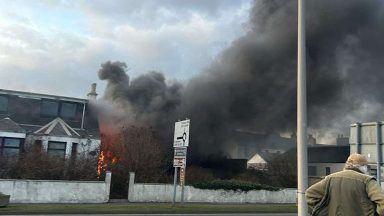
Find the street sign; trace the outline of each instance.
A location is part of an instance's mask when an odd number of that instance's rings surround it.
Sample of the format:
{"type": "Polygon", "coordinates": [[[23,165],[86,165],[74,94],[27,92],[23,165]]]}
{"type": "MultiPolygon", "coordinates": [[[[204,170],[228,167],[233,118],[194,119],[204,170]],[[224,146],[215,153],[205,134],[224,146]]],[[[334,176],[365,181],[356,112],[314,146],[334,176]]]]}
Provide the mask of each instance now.
{"type": "Polygon", "coordinates": [[[186,165],[186,158],[184,157],[175,157],[174,160],[173,166],[176,167],[185,167],[186,165]]]}
{"type": "Polygon", "coordinates": [[[186,120],[180,121],[175,123],[174,142],[173,146],[176,147],[188,147],[189,143],[189,134],[190,120],[188,119],[186,120]]]}
{"type": "Polygon", "coordinates": [[[187,153],[187,148],[185,147],[175,147],[174,150],[174,157],[186,157],[187,153]]]}
{"type": "Polygon", "coordinates": [[[180,185],[183,186],[185,182],[185,167],[181,167],[180,170],[180,185]]]}

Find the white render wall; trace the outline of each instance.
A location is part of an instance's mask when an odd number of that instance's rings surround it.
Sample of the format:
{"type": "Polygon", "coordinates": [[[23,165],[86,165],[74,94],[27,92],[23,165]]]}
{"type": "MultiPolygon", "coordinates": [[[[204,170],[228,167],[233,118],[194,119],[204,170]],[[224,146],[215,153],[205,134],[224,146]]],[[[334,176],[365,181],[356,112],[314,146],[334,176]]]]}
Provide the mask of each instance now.
{"type": "Polygon", "coordinates": [[[99,149],[101,145],[101,141],[98,139],[75,138],[69,137],[51,136],[47,136],[43,135],[41,136],[35,135],[31,135],[26,137],[26,143],[32,144],[37,140],[42,140],[42,146],[44,151],[47,151],[49,141],[61,142],[65,142],[66,144],[66,150],[65,155],[66,159],[71,157],[72,150],[72,146],[73,142],[78,144],[77,148],[77,152],[79,155],[88,153],[99,149]]]}
{"type": "MultiPolygon", "coordinates": [[[[295,203],[297,190],[295,189],[285,189],[278,191],[255,190],[246,192],[240,191],[211,190],[198,189],[191,186],[185,186],[184,202],[191,202],[214,203],[295,203]]],[[[169,184],[134,184],[134,188],[130,192],[128,196],[130,202],[173,202],[173,185],[169,184]]],[[[180,202],[181,187],[177,187],[177,193],[176,200],[180,202]]]]}
{"type": "MultiPolygon", "coordinates": [[[[218,203],[279,203],[283,204],[296,203],[297,191],[296,189],[285,189],[278,191],[255,190],[246,192],[242,191],[224,190],[208,190],[198,189],[191,186],[185,186],[184,195],[184,202],[218,203]]],[[[128,202],[173,202],[173,198],[174,186],[170,184],[145,184],[135,183],[135,172],[130,172],[128,196],[128,202]]],[[[176,201],[180,203],[181,197],[181,187],[177,185],[176,194],[176,201]]]]}
{"type": "Polygon", "coordinates": [[[48,180],[24,180],[4,179],[0,179],[0,191],[4,194],[10,195],[10,202],[13,203],[105,203],[109,201],[111,177],[111,173],[107,171],[105,181],[70,181],[48,180]]]}

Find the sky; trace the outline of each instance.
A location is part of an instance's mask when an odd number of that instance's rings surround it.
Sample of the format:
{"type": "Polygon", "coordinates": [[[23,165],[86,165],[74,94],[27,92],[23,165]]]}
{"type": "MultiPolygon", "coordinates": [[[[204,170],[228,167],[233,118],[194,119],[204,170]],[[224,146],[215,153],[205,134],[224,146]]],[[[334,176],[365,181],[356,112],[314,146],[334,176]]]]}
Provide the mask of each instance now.
{"type": "Polygon", "coordinates": [[[98,93],[102,94],[106,84],[98,79],[97,74],[101,64],[109,60],[114,61],[122,61],[127,64],[128,74],[133,78],[149,71],[160,71],[170,80],[184,82],[200,73],[224,49],[230,46],[231,42],[245,34],[252,0],[143,0],[95,0],[91,1],[81,0],[41,0],[37,1],[23,0],[2,0],[0,4],[0,89],[9,89],[84,98],[89,91],[90,84],[96,82],[98,86],[98,93]]]}

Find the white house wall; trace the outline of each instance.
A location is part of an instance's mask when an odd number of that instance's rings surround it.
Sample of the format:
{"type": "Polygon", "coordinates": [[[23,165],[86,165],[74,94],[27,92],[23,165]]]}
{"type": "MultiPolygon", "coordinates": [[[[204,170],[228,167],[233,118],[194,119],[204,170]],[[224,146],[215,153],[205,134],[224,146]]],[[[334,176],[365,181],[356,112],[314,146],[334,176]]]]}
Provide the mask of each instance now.
{"type": "Polygon", "coordinates": [[[4,137],[15,138],[21,138],[25,139],[26,138],[26,134],[25,133],[21,133],[5,132],[0,132],[0,137],[4,137]]]}
{"type": "Polygon", "coordinates": [[[42,140],[42,146],[45,151],[49,150],[48,149],[48,145],[49,141],[61,142],[65,142],[66,144],[66,148],[65,157],[69,158],[70,156],[71,158],[72,147],[72,143],[78,143],[77,149],[77,153],[80,154],[90,152],[99,149],[101,144],[100,140],[92,139],[84,139],[67,137],[47,136],[41,136],[43,137],[38,138],[42,140]]]}

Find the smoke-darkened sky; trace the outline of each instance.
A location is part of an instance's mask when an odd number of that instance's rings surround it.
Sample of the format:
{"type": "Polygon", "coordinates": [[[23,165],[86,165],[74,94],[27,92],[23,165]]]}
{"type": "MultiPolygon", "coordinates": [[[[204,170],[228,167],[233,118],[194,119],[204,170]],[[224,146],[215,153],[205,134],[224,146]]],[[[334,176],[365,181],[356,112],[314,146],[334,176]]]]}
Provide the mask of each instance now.
{"type": "MultiPolygon", "coordinates": [[[[130,104],[130,116],[137,116],[139,121],[153,115],[150,119],[167,120],[171,122],[178,118],[189,117],[191,121],[194,139],[201,151],[214,151],[220,148],[234,130],[241,129],[264,132],[294,132],[296,125],[296,101],[297,1],[291,0],[255,0],[251,11],[247,33],[234,41],[229,48],[223,50],[209,66],[191,79],[178,90],[181,94],[175,94],[180,100],[171,100],[173,115],[169,115],[169,109],[163,112],[164,102],[168,101],[168,97],[163,97],[172,86],[166,86],[166,76],[153,72],[132,80],[128,90],[117,100],[110,100],[120,104],[122,100],[130,104]],[[136,94],[130,94],[137,82],[141,84],[136,94]],[[160,80],[164,87],[160,88],[152,80],[160,80]],[[156,102],[160,97],[163,102],[160,107],[156,102]]],[[[350,124],[357,121],[373,121],[382,120],[384,97],[380,89],[384,79],[383,67],[384,45],[380,41],[384,34],[384,13],[383,2],[379,0],[350,0],[347,5],[345,1],[323,0],[321,1],[307,1],[307,54],[308,76],[308,114],[310,131],[322,141],[333,142],[330,137],[336,138],[337,133],[346,133],[350,124]]],[[[115,89],[116,85],[109,81],[110,86],[107,90],[108,97],[121,93],[115,89]]],[[[105,64],[102,71],[109,71],[105,64]]]]}

